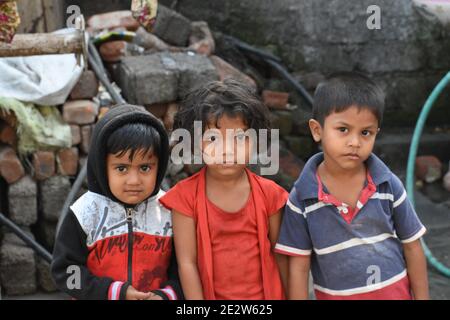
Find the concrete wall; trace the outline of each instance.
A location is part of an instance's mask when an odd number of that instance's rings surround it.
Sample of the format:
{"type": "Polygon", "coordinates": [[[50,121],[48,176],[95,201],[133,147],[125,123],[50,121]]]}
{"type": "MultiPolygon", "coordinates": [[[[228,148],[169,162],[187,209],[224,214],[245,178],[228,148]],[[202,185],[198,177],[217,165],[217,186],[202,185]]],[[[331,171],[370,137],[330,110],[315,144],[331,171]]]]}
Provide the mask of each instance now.
{"type": "MultiPolygon", "coordinates": [[[[212,29],[233,35],[252,44],[268,49],[280,56],[291,71],[301,73],[315,71],[327,73],[339,70],[358,70],[369,73],[386,89],[388,106],[385,125],[413,125],[426,98],[438,81],[450,68],[450,32],[445,30],[436,22],[425,20],[413,6],[411,0],[283,0],[276,1],[266,0],[211,0],[207,1],[191,0],[178,1],[176,9],[192,20],[206,20],[212,29]],[[368,5],[378,5],[381,9],[381,30],[369,30],[365,25],[369,16],[366,12],[368,5]]],[[[430,123],[443,124],[450,122],[450,88],[430,116],[430,123]]],[[[161,0],[160,3],[170,6],[174,0],[161,0]]]]}

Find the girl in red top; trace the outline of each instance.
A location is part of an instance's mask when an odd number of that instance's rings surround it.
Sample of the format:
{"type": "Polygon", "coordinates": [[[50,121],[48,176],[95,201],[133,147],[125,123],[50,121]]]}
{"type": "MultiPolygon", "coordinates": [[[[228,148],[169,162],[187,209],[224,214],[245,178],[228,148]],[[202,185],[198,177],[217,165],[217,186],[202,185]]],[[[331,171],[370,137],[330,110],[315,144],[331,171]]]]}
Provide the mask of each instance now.
{"type": "Polygon", "coordinates": [[[252,129],[258,131],[269,127],[268,110],[251,90],[240,83],[230,80],[222,82],[212,82],[201,88],[188,94],[175,119],[175,128],[183,128],[188,130],[194,138],[194,121],[202,121],[202,135],[197,137],[203,161],[206,165],[196,174],[180,182],[159,199],[163,205],[172,210],[174,239],[182,288],[187,299],[256,300],[285,299],[283,285],[287,271],[287,261],[273,251],[279,232],[282,209],[287,201],[288,193],[274,182],[256,175],[247,168],[251,153],[257,145],[248,134],[252,129]]]}

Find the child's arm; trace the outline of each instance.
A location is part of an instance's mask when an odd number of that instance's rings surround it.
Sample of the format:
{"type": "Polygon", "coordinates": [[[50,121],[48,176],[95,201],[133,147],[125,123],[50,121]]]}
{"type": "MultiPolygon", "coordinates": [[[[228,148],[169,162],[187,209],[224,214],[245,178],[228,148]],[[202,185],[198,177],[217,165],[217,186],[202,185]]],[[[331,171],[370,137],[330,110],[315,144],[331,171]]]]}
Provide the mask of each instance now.
{"type": "Polygon", "coordinates": [[[282,217],[282,208],[276,213],[271,215],[269,219],[269,240],[270,238],[272,252],[273,252],[279,268],[280,274],[285,292],[287,292],[288,264],[288,260],[287,256],[274,252],[274,249],[279,235],[282,217]]]}
{"type": "Polygon", "coordinates": [[[58,288],[74,298],[79,299],[101,300],[106,299],[146,299],[150,295],[134,290],[127,282],[115,282],[113,279],[105,277],[98,277],[92,274],[86,266],[88,251],[86,244],[86,236],[78,221],[73,213],[69,212],[63,221],[56,240],[53,255],[53,259],[51,267],[52,275],[58,288]]]}
{"type": "Polygon", "coordinates": [[[202,286],[197,265],[197,245],[196,228],[194,220],[174,210],[172,212],[174,239],[179,272],[184,295],[187,300],[200,300],[204,299],[202,286]]]}
{"type": "Polygon", "coordinates": [[[403,244],[404,252],[409,280],[410,284],[415,300],[429,300],[429,295],[426,259],[419,239],[415,241],[403,244]]]}
{"type": "Polygon", "coordinates": [[[289,278],[288,287],[288,298],[291,300],[307,300],[309,295],[308,286],[308,282],[310,266],[310,255],[306,256],[289,256],[289,273],[288,280],[289,278]]]}

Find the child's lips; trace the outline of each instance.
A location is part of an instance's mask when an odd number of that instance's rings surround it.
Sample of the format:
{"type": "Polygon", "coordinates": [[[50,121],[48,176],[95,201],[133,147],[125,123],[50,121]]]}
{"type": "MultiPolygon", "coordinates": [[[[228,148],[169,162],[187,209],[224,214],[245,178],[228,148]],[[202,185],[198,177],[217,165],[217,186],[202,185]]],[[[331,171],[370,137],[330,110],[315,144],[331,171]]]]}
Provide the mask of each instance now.
{"type": "Polygon", "coordinates": [[[360,158],[361,157],[357,154],[352,153],[346,154],[343,156],[351,160],[359,160],[360,158]]]}
{"type": "Polygon", "coordinates": [[[125,190],[124,192],[129,195],[138,195],[142,192],[144,191],[142,190],[125,190]]]}

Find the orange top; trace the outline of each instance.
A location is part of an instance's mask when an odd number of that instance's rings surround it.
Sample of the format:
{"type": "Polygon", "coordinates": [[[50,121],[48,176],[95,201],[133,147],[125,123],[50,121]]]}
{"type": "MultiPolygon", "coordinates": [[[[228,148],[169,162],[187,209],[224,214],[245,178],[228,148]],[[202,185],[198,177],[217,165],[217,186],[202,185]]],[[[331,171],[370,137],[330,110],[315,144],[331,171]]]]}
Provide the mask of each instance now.
{"type": "Polygon", "coordinates": [[[191,177],[179,182],[176,186],[167,192],[160,200],[163,205],[195,219],[197,225],[198,263],[205,299],[246,299],[250,300],[277,299],[283,299],[284,295],[277,265],[271,249],[268,233],[268,217],[284,207],[288,197],[288,193],[274,182],[258,176],[246,169],[252,190],[245,206],[237,212],[232,213],[226,212],[214,205],[206,196],[205,179],[206,167],[191,177]]]}

